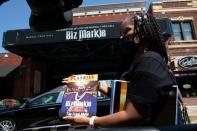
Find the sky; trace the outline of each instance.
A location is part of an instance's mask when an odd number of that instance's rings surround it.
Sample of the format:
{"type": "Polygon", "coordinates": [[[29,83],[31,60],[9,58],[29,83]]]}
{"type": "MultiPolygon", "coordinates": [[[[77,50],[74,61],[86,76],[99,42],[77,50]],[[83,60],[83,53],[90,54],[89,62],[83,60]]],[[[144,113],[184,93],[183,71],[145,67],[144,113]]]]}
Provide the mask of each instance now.
{"type": "MultiPolygon", "coordinates": [[[[26,0],[11,0],[5,3],[0,6],[0,53],[2,53],[9,52],[3,48],[2,45],[3,32],[10,30],[25,29],[29,28],[29,23],[30,9],[26,2],[26,0]]],[[[139,1],[145,1],[143,0],[83,0],[83,2],[81,6],[87,6],[103,4],[120,3],[139,1]]]]}

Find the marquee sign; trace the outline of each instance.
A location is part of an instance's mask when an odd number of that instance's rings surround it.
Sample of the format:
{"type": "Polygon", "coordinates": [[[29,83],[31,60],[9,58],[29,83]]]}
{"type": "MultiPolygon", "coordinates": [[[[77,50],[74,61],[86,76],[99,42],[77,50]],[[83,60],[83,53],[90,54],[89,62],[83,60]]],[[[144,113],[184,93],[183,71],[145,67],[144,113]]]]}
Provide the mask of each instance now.
{"type": "Polygon", "coordinates": [[[183,68],[192,69],[197,68],[197,56],[186,56],[188,57],[184,57],[178,61],[179,66],[183,68]]]}
{"type": "Polygon", "coordinates": [[[78,25],[74,25],[68,28],[60,30],[44,32],[34,32],[30,30],[26,29],[27,30],[21,30],[9,31],[5,33],[5,45],[10,46],[19,45],[44,44],[53,43],[70,42],[79,41],[90,40],[109,39],[120,38],[120,22],[112,22],[108,23],[104,23],[90,24],[78,25]]]}

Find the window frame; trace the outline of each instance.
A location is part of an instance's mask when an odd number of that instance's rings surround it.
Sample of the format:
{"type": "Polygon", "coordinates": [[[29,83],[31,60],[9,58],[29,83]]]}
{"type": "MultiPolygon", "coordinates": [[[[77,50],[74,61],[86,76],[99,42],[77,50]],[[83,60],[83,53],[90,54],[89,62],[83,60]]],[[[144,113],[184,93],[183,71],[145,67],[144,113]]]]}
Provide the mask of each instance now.
{"type": "MultiPolygon", "coordinates": [[[[172,25],[173,35],[174,33],[173,24],[178,24],[180,29],[181,37],[181,41],[187,41],[183,25],[184,23],[188,23],[189,24],[191,28],[191,32],[192,38],[191,40],[195,40],[196,38],[195,30],[193,22],[193,20],[184,20],[182,21],[174,20],[172,21],[172,25]]],[[[175,36],[174,34],[175,41],[178,41],[180,40],[176,40],[175,36]]]]}
{"type": "MultiPolygon", "coordinates": [[[[44,94],[44,95],[38,97],[31,101],[31,106],[34,107],[38,106],[43,105],[43,106],[51,104],[57,104],[57,100],[59,96],[59,92],[55,92],[53,93],[44,94]],[[38,102],[38,104],[35,103],[38,101],[39,98],[39,100],[45,98],[48,98],[49,99],[48,95],[49,96],[55,96],[56,97],[56,101],[52,103],[52,102],[43,103],[45,102],[41,103],[38,102]]],[[[43,100],[41,100],[41,101],[42,101],[43,100]]]]}

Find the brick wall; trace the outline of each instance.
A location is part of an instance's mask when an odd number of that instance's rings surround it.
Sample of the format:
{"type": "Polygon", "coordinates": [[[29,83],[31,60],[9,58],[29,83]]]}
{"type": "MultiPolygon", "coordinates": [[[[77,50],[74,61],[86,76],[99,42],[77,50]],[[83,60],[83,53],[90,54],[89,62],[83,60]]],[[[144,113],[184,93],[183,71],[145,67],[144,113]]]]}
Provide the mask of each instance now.
{"type": "Polygon", "coordinates": [[[127,16],[130,14],[132,14],[135,12],[131,12],[129,13],[122,13],[106,14],[91,15],[83,16],[78,17],[80,16],[78,16],[73,18],[73,23],[74,25],[79,24],[86,24],[97,23],[110,22],[114,22],[121,21],[127,16]]]}
{"type": "Polygon", "coordinates": [[[172,8],[176,8],[185,7],[187,8],[192,7],[192,0],[188,0],[190,1],[187,0],[185,1],[176,1],[172,2],[174,1],[170,2],[163,2],[162,5],[163,8],[170,8],[168,7],[172,8]]]}
{"type": "Polygon", "coordinates": [[[41,93],[44,91],[46,91],[46,79],[47,75],[46,68],[46,64],[44,64],[35,60],[33,60],[29,58],[23,58],[23,60],[19,68],[15,78],[14,86],[13,90],[14,98],[27,97],[32,97],[36,95],[38,95],[33,92],[34,88],[34,71],[37,70],[41,72],[41,90],[40,94],[41,93]]]}

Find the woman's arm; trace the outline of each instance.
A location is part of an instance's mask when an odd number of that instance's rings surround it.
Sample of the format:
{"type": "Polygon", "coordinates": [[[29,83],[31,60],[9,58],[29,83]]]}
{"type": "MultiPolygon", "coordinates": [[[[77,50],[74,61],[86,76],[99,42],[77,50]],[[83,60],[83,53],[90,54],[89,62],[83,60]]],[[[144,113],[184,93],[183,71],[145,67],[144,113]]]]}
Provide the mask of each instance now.
{"type": "MultiPolygon", "coordinates": [[[[142,117],[137,111],[131,102],[128,102],[126,108],[126,110],[122,111],[109,115],[101,117],[96,117],[94,121],[94,125],[95,127],[112,128],[117,127],[130,126],[134,125],[139,124],[140,120],[141,122],[142,117]]],[[[89,123],[89,117],[81,116],[67,116],[63,118],[73,124],[81,124],[88,125],[89,123]]]]}
{"type": "Polygon", "coordinates": [[[142,117],[137,111],[131,102],[128,102],[126,108],[126,110],[122,111],[109,115],[101,117],[97,117],[94,122],[94,126],[97,127],[112,128],[116,127],[131,126],[139,124],[139,123],[142,119],[142,117]]]}

